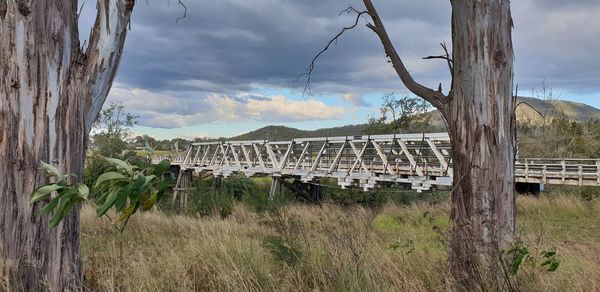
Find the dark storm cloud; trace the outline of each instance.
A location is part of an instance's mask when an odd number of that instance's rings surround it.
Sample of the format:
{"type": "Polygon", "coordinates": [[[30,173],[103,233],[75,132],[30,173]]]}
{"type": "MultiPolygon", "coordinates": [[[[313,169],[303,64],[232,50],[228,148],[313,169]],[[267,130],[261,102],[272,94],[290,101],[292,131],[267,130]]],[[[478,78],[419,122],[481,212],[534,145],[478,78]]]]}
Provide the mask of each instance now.
{"type": "MultiPolygon", "coordinates": [[[[353,15],[338,16],[339,11],[348,6],[348,1],[225,0],[221,1],[187,1],[188,12],[186,18],[176,23],[175,19],[182,13],[182,8],[173,2],[152,1],[148,7],[142,2],[136,7],[122,65],[117,80],[130,86],[161,90],[171,89],[176,85],[196,86],[197,90],[212,92],[217,91],[249,91],[252,84],[288,87],[302,87],[303,83],[295,80],[303,72],[311,59],[340,28],[353,22],[353,15]]],[[[395,76],[386,62],[376,38],[361,25],[361,26],[342,38],[337,45],[319,61],[315,72],[313,89],[320,89],[319,83],[352,84],[351,87],[380,88],[375,82],[395,76]]],[[[444,25],[449,19],[448,3],[439,1],[388,1],[380,3],[380,10],[398,36],[399,47],[408,58],[415,60],[429,53],[439,51],[437,44],[445,39],[449,29],[444,25]]],[[[389,82],[388,87],[396,87],[395,83],[389,82]]]]}
{"type": "MultiPolygon", "coordinates": [[[[281,88],[301,91],[305,82],[295,80],[305,69],[312,58],[340,28],[354,22],[354,16],[337,14],[350,4],[360,10],[362,1],[316,0],[186,0],[187,17],[176,23],[176,19],[182,15],[184,9],[175,1],[154,0],[148,5],[138,0],[117,80],[122,89],[138,88],[174,97],[188,106],[167,106],[153,109],[157,112],[185,116],[210,108],[204,100],[211,94],[223,95],[238,101],[236,96],[252,94],[255,88],[281,88]]],[[[600,0],[565,1],[561,0],[522,0],[513,2],[512,7],[515,26],[514,36],[516,59],[516,80],[524,89],[536,86],[545,78],[555,89],[563,89],[578,93],[600,92],[600,63],[596,56],[600,48],[600,19],[596,15],[600,10],[600,0]]],[[[364,100],[364,95],[386,92],[405,92],[392,67],[386,61],[381,45],[375,35],[365,27],[362,19],[361,25],[341,38],[337,44],[318,61],[312,80],[311,93],[316,100],[319,95],[337,95],[349,105],[358,106],[378,105],[379,100],[364,100]]],[[[435,88],[440,81],[448,90],[449,78],[446,65],[438,60],[421,60],[424,56],[441,53],[440,42],[450,42],[450,3],[446,0],[376,0],[375,3],[399,52],[416,79],[428,86],[435,88]]],[[[83,18],[94,19],[89,11],[83,18]]]]}

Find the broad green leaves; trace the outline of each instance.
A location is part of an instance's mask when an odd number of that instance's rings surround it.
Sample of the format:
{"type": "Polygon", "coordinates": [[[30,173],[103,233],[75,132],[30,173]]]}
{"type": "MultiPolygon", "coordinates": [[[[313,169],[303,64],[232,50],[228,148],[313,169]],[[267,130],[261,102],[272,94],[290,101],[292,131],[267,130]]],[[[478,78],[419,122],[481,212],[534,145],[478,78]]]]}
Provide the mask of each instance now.
{"type": "Polygon", "coordinates": [[[120,173],[116,172],[106,172],[98,177],[94,186],[94,188],[96,188],[101,185],[105,182],[112,180],[123,180],[128,178],[124,175],[120,173]]]}
{"type": "Polygon", "coordinates": [[[30,203],[34,203],[48,198],[53,191],[57,191],[66,187],[56,184],[50,184],[52,185],[47,185],[40,188],[36,191],[34,192],[30,201],[30,203]]]}
{"type": "Polygon", "coordinates": [[[530,253],[529,249],[526,245],[522,245],[504,251],[503,254],[512,257],[512,262],[510,266],[510,274],[515,277],[520,269],[528,263],[532,266],[539,266],[543,267],[547,271],[552,272],[557,270],[560,265],[560,261],[557,257],[557,253],[553,250],[547,251],[543,251],[540,253],[541,259],[537,257],[535,253],[530,253]]]}
{"type": "Polygon", "coordinates": [[[46,173],[48,178],[54,179],[56,183],[45,185],[34,191],[30,200],[30,204],[32,204],[49,199],[53,193],[57,193],[55,197],[51,199],[49,203],[41,209],[39,213],[42,215],[52,215],[50,222],[50,227],[56,227],[64,217],[71,209],[74,205],[85,200],[89,194],[89,190],[87,186],[80,184],[70,185],[68,182],[68,178],[73,176],[69,174],[64,175],[55,167],[47,163],[41,162],[40,170],[44,170],[46,173]]]}
{"type": "Polygon", "coordinates": [[[50,221],[51,228],[57,226],[76,203],[88,201],[90,197],[97,197],[96,202],[97,206],[96,213],[98,217],[104,216],[112,207],[120,216],[113,222],[121,232],[131,216],[137,212],[140,208],[144,211],[149,210],[158,202],[165,192],[173,183],[171,178],[164,179],[164,173],[170,168],[170,161],[166,160],[162,161],[157,165],[141,169],[125,161],[113,158],[104,158],[112,166],[98,177],[92,189],[82,183],[69,184],[68,179],[69,175],[62,175],[58,169],[42,161],[41,167],[49,177],[54,178],[58,182],[43,186],[33,192],[30,204],[51,199],[40,211],[41,216],[52,214],[50,221]],[[57,194],[52,198],[50,197],[53,193],[57,194]]]}

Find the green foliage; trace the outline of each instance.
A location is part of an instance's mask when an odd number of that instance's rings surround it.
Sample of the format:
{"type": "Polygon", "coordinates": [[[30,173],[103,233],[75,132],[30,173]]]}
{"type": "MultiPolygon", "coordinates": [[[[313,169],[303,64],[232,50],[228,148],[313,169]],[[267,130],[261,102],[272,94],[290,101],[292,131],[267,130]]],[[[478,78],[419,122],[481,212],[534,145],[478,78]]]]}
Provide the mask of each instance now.
{"type": "Polygon", "coordinates": [[[69,178],[73,175],[64,175],[57,169],[53,166],[47,163],[41,162],[41,170],[44,170],[48,178],[56,181],[56,183],[52,183],[41,187],[33,192],[30,204],[51,199],[39,212],[40,215],[45,215],[52,214],[49,224],[53,228],[57,226],[64,217],[65,215],[69,213],[72,207],[76,204],[87,200],[89,193],[89,189],[86,185],[78,183],[73,183],[69,182],[69,178]],[[52,192],[56,192],[56,196],[52,199],[51,197],[52,192]]]}
{"type": "Polygon", "coordinates": [[[161,162],[157,165],[145,169],[141,169],[137,166],[133,166],[127,162],[118,159],[110,158],[106,158],[107,162],[112,166],[113,170],[103,174],[95,181],[94,190],[102,186],[102,191],[96,200],[99,205],[96,212],[98,217],[105,215],[108,210],[113,207],[119,216],[114,222],[122,231],[130,217],[140,209],[144,211],[150,210],[163,196],[172,183],[170,178],[161,179],[170,164],[167,160],[161,162]]]}
{"type": "Polygon", "coordinates": [[[579,192],[580,197],[586,200],[587,201],[591,201],[595,199],[600,198],[600,187],[585,186],[587,187],[582,187],[579,192]]]}
{"type": "Polygon", "coordinates": [[[118,103],[112,103],[106,108],[102,110],[95,122],[93,133],[90,145],[92,150],[100,155],[107,157],[120,157],[129,144],[125,141],[130,133],[130,128],[136,125],[138,117],[126,112],[124,104],[118,103]]]}
{"type": "Polygon", "coordinates": [[[522,157],[538,157],[542,156],[547,157],[574,158],[600,158],[600,120],[591,120],[586,122],[572,121],[565,115],[559,116],[547,117],[538,123],[519,122],[518,132],[519,142],[519,155],[522,157]]]}
{"type": "Polygon", "coordinates": [[[552,272],[557,270],[560,265],[560,260],[556,258],[558,257],[556,255],[556,251],[544,251],[541,253],[543,260],[541,264],[540,263],[541,266],[546,268],[547,271],[552,272]]]}
{"type": "Polygon", "coordinates": [[[245,176],[237,175],[226,179],[210,180],[209,186],[208,190],[204,187],[207,183],[197,183],[195,193],[194,191],[192,197],[198,197],[196,209],[201,216],[209,216],[215,214],[219,214],[221,218],[225,218],[232,214],[234,201],[241,201],[245,197],[250,195],[256,193],[256,185],[253,180],[245,176]]]}
{"type": "Polygon", "coordinates": [[[283,204],[283,200],[272,202],[268,205],[268,210],[263,214],[265,216],[261,222],[262,224],[270,227],[274,230],[276,235],[266,236],[263,241],[263,245],[275,256],[275,258],[291,266],[297,264],[302,258],[302,253],[300,249],[300,236],[302,232],[302,225],[298,218],[294,215],[290,214],[283,204]]]}
{"type": "Polygon", "coordinates": [[[516,275],[521,266],[522,266],[529,257],[530,255],[529,249],[527,247],[523,246],[524,247],[516,247],[507,251],[506,253],[508,254],[512,254],[513,256],[512,263],[510,267],[510,272],[512,276],[516,275]]]}
{"type": "Polygon", "coordinates": [[[234,200],[230,193],[222,192],[220,188],[215,187],[199,194],[196,204],[195,208],[200,216],[209,216],[217,214],[223,219],[228,217],[232,213],[234,200]]]}
{"type": "Polygon", "coordinates": [[[368,193],[362,190],[353,188],[347,189],[340,189],[335,181],[330,179],[322,179],[321,183],[329,187],[323,187],[324,198],[336,204],[344,206],[356,205],[357,204],[371,208],[379,208],[385,205],[386,203],[391,202],[401,205],[411,204],[415,202],[426,202],[437,203],[449,197],[449,191],[441,190],[435,190],[419,193],[403,185],[392,185],[386,188],[370,190],[368,193]]]}
{"type": "Polygon", "coordinates": [[[279,260],[291,266],[295,265],[301,261],[302,255],[301,251],[296,247],[288,245],[284,239],[278,236],[266,236],[263,242],[264,246],[279,260]]]}
{"type": "Polygon", "coordinates": [[[32,195],[31,204],[48,199],[54,191],[57,195],[40,211],[43,215],[53,213],[50,223],[50,227],[56,227],[75,204],[87,201],[92,198],[98,206],[96,212],[98,217],[104,216],[113,206],[119,216],[114,222],[115,226],[122,232],[130,217],[140,209],[144,211],[151,209],[162,197],[173,182],[170,178],[163,179],[164,172],[169,168],[170,162],[165,160],[156,165],[143,168],[133,165],[125,161],[113,158],[104,158],[103,169],[93,180],[92,195],[87,184],[81,183],[69,184],[68,179],[69,175],[63,175],[51,165],[41,162],[42,167],[49,177],[56,179],[57,183],[45,185],[37,189],[32,195]]]}
{"type": "Polygon", "coordinates": [[[510,267],[509,271],[512,276],[516,276],[523,266],[528,263],[531,266],[538,266],[543,268],[549,272],[554,272],[559,268],[561,260],[557,256],[557,252],[554,250],[544,250],[537,256],[531,253],[528,246],[524,245],[518,245],[510,249],[503,251],[503,254],[508,256],[511,260],[510,267]]]}
{"type": "Polygon", "coordinates": [[[389,93],[383,96],[383,103],[380,108],[381,113],[380,117],[371,117],[367,123],[366,134],[373,134],[406,133],[425,132],[432,132],[438,130],[433,126],[432,119],[433,115],[429,112],[430,106],[425,100],[415,97],[405,96],[398,99],[393,93],[389,93]]]}

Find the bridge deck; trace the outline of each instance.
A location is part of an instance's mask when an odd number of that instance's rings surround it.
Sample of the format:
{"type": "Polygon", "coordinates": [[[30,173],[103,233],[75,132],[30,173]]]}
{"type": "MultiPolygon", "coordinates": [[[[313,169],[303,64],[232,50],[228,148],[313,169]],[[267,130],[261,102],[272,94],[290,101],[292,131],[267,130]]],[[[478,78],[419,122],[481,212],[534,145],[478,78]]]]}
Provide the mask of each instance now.
{"type": "MultiPolygon", "coordinates": [[[[226,177],[239,172],[250,176],[259,174],[275,176],[289,175],[298,177],[307,182],[320,177],[336,178],[341,187],[357,186],[367,190],[386,183],[404,183],[411,184],[415,190],[426,190],[435,185],[452,186],[452,160],[450,156],[450,140],[447,133],[434,133],[432,134],[410,134],[309,138],[296,139],[289,141],[271,141],[265,140],[243,141],[227,141],[194,143],[183,156],[173,158],[172,163],[184,169],[192,169],[197,172],[210,171],[216,176],[226,177]]],[[[588,159],[527,159],[518,159],[515,165],[515,177],[517,182],[533,183],[600,186],[600,160],[588,159]]],[[[164,158],[156,156],[155,162],[164,158]]]]}

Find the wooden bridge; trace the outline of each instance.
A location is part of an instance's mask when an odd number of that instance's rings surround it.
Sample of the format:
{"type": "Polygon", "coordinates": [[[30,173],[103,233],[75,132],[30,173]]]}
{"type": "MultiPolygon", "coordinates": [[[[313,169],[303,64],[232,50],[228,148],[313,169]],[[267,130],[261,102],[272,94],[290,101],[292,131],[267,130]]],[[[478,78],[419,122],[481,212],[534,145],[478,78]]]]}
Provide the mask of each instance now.
{"type": "MultiPolygon", "coordinates": [[[[305,183],[321,178],[334,178],[342,188],[353,186],[365,190],[397,183],[408,184],[418,191],[427,190],[434,186],[452,186],[453,169],[450,151],[450,140],[447,133],[431,133],[429,134],[409,134],[308,138],[294,139],[290,141],[270,141],[266,140],[203,142],[194,144],[182,155],[171,159],[173,164],[184,170],[192,171],[197,173],[210,172],[217,177],[227,177],[234,173],[243,173],[248,176],[259,175],[267,175],[275,177],[294,177],[305,183]]],[[[553,184],[583,186],[600,186],[600,159],[562,159],[520,158],[515,163],[515,176],[517,183],[534,184],[543,188],[543,184],[553,184]]],[[[154,157],[155,161],[159,161],[165,157],[154,157]]]]}

